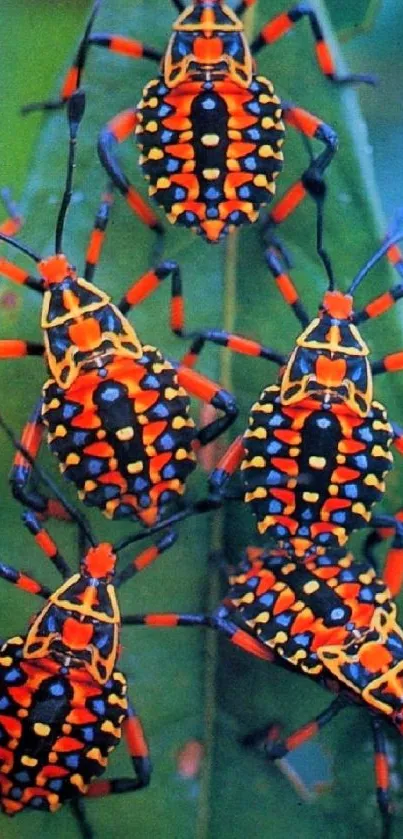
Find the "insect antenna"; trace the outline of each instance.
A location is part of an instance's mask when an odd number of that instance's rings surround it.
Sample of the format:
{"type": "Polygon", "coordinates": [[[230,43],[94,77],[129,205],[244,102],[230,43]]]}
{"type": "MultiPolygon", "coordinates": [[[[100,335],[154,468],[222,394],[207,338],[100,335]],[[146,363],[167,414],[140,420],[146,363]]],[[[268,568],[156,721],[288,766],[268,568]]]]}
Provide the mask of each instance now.
{"type": "Polygon", "coordinates": [[[361,269],[354,278],[348,290],[348,294],[353,295],[359,285],[366,276],[394,244],[396,244],[403,239],[403,230],[394,235],[387,237],[383,243],[361,269]]]}
{"type": "Polygon", "coordinates": [[[77,135],[80,123],[85,111],[85,95],[83,90],[77,90],[70,98],[67,105],[67,112],[69,131],[69,148],[67,170],[65,187],[59,212],[56,225],[55,244],[55,251],[57,254],[62,253],[62,240],[64,227],[67,211],[71,201],[73,177],[76,164],[76,153],[77,135]]]}

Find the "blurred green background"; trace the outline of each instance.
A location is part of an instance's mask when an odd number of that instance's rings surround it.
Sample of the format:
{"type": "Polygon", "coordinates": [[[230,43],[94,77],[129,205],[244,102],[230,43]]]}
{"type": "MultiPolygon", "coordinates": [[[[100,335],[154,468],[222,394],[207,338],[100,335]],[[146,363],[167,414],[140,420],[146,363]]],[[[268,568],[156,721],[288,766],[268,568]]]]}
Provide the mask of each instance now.
{"type": "MultiPolygon", "coordinates": [[[[360,833],[375,838],[381,834],[374,793],[370,727],[365,713],[356,709],[343,715],[308,748],[299,750],[291,761],[309,793],[301,798],[276,766],[268,766],[260,755],[245,753],[236,740],[254,726],[279,718],[287,733],[323,708],[331,697],[314,684],[230,650],[227,644],[196,630],[155,631],[138,628],[123,633],[122,667],[128,675],[131,696],[142,716],[150,742],[155,770],[151,788],[139,794],[89,802],[86,810],[97,837],[136,835],[141,839],[248,839],[328,836],[332,839],[348,839],[360,833]],[[185,779],[178,770],[178,754],[193,738],[203,742],[206,753],[198,775],[185,779]],[[323,794],[308,800],[317,787],[329,788],[323,794]]],[[[391,0],[379,4],[336,2],[314,4],[326,20],[326,9],[345,37],[364,22],[370,5],[373,13],[373,28],[342,45],[351,69],[377,72],[382,80],[376,89],[360,90],[359,100],[368,123],[368,134],[354,91],[336,89],[320,76],[314,60],[308,24],[300,24],[284,41],[261,54],[259,69],[272,78],[280,95],[314,111],[338,129],[342,145],[329,176],[326,239],[342,288],[374,250],[382,232],[381,202],[389,216],[401,205],[402,63],[399,35],[403,26],[403,10],[391,0]],[[372,179],[374,162],[379,191],[372,179]]],[[[12,186],[23,204],[27,224],[21,238],[43,253],[52,252],[54,221],[64,179],[66,148],[65,119],[63,113],[21,119],[18,110],[23,103],[54,94],[91,4],[82,2],[1,0],[0,69],[2,82],[1,183],[12,186]]],[[[184,231],[168,229],[165,254],[182,262],[189,324],[232,327],[287,352],[299,329],[272,287],[263,263],[257,225],[222,245],[210,248],[184,231]]],[[[217,569],[208,564],[208,551],[224,542],[230,557],[256,538],[250,512],[232,506],[220,516],[184,525],[177,547],[122,592],[122,611],[205,609],[217,601],[221,584],[217,569]]],[[[65,249],[81,269],[85,245],[104,180],[94,150],[97,132],[110,116],[139,100],[142,87],[155,73],[155,67],[93,50],[85,80],[89,103],[80,136],[74,200],[67,222],[65,249]]],[[[125,287],[147,267],[152,237],[117,199],[97,282],[119,299],[125,287]]],[[[104,0],[98,28],[131,35],[163,48],[175,13],[167,0],[104,0]]],[[[20,510],[7,496],[7,474],[13,453],[4,441],[0,463],[2,559],[35,573],[51,585],[57,584],[55,575],[19,523],[20,510]]],[[[295,280],[312,314],[326,285],[315,253],[313,205],[308,201],[282,231],[296,263],[295,280]]],[[[245,425],[247,411],[264,385],[274,380],[275,370],[258,361],[221,355],[214,349],[203,355],[202,370],[233,388],[241,404],[239,430],[245,425]]],[[[1,364],[2,413],[19,430],[39,393],[45,375],[40,361],[25,359],[1,364]]],[[[39,339],[39,305],[34,293],[0,282],[0,336],[39,339]]],[[[169,288],[163,288],[130,317],[141,337],[177,357],[182,351],[181,341],[172,338],[166,325],[169,288]]],[[[51,817],[28,813],[11,820],[1,817],[0,836],[33,839],[40,831],[59,838],[80,835],[68,808],[51,817]]],[[[20,633],[37,605],[33,598],[4,584],[0,586],[0,633],[20,633]]],[[[396,311],[364,330],[375,357],[402,347],[401,319],[396,311]]],[[[402,833],[401,744],[391,731],[390,741],[396,818],[395,837],[402,833]]],[[[290,129],[286,148],[287,160],[280,193],[306,166],[306,151],[290,129]]],[[[398,377],[384,378],[377,391],[397,422],[403,415],[402,389],[398,377]]],[[[383,265],[360,290],[359,301],[365,301],[393,282],[393,273],[383,265]]],[[[260,0],[247,22],[253,32],[285,6],[284,2],[260,0]]],[[[116,540],[134,526],[110,525],[97,514],[91,518],[98,537],[116,540]]],[[[74,566],[77,554],[75,533],[59,525],[50,527],[74,566]]],[[[129,142],[119,152],[137,186],[145,193],[133,143],[129,142]]],[[[399,463],[389,481],[385,511],[399,506],[401,470],[399,463]]],[[[111,759],[110,776],[129,771],[123,743],[111,759]]],[[[203,474],[191,480],[190,497],[196,497],[206,485],[203,474]]],[[[41,461],[57,474],[45,452],[41,461]]]]}

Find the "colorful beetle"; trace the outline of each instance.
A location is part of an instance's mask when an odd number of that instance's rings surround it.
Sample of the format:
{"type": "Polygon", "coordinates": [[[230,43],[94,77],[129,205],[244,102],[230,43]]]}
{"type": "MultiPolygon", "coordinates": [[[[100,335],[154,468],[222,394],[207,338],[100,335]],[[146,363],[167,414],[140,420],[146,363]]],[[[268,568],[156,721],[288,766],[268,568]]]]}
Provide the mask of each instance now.
{"type": "MultiPolygon", "coordinates": [[[[311,550],[326,549],[345,545],[350,533],[371,523],[373,527],[393,527],[399,539],[403,533],[403,524],[398,518],[372,515],[372,506],[384,495],[386,475],[393,465],[392,444],[403,454],[403,430],[389,421],[384,406],[373,397],[373,375],[403,370],[403,352],[393,353],[378,361],[369,363],[369,350],[358,331],[357,324],[384,313],[403,296],[403,287],[401,282],[370,302],[361,311],[353,312],[353,294],[369,270],[386,253],[399,272],[403,274],[403,259],[396,245],[401,233],[387,240],[357,275],[346,293],[335,290],[331,265],[327,254],[324,261],[329,271],[329,289],[324,296],[317,318],[310,321],[292,281],[272,248],[267,251],[266,260],[283,298],[292,308],[304,330],[296,341],[295,347],[288,357],[258,342],[217,329],[203,331],[197,336],[183,361],[193,367],[205,343],[211,342],[245,355],[260,356],[280,366],[278,382],[266,388],[251,409],[248,430],[232,442],[210,477],[211,498],[224,499],[228,479],[241,467],[244,484],[243,499],[252,506],[260,534],[275,540],[280,548],[290,549],[302,558],[311,550]]],[[[181,336],[187,338],[192,334],[182,329],[181,336]]]]}
{"type": "Polygon", "coordinates": [[[161,63],[160,75],[147,84],[138,106],[117,114],[100,134],[98,149],[101,161],[133,211],[160,236],[164,232],[160,222],[126,177],[116,157],[116,146],[135,132],[142,153],[140,161],[149,186],[149,193],[165,211],[170,222],[194,229],[209,242],[217,242],[235,227],[256,221],[261,206],[270,202],[275,194],[275,181],[283,166],[284,121],[306,136],[318,139],[325,147],[304,174],[279,203],[269,218],[271,226],[281,223],[305,197],[308,183],[322,177],[337,149],[337,136],[333,129],[309,112],[279,100],[270,81],[256,72],[254,57],[265,45],[274,43],[304,17],[308,18],[316,44],[316,55],[320,70],[332,81],[339,83],[362,82],[373,83],[373,77],[366,75],[338,75],[317,16],[309,4],[300,3],[267,23],[249,47],[241,17],[256,1],[240,2],[233,11],[221,0],[195,0],[187,7],[179,0],[172,0],[180,15],[173,25],[172,35],[163,54],[148,45],[127,37],[105,33],[90,33],[100,4],[97,0],[75,59],[65,78],[59,101],[27,105],[22,112],[60,107],[78,87],[90,45],[99,46],[134,59],[145,58],[161,63]]]}
{"type": "Polygon", "coordinates": [[[219,619],[228,620],[260,641],[269,661],[288,669],[308,676],[336,694],[337,698],[319,715],[282,741],[273,742],[272,727],[265,727],[246,736],[242,742],[249,746],[265,743],[268,758],[278,760],[312,737],[343,709],[358,704],[369,710],[374,741],[377,799],[383,822],[382,839],[390,839],[392,808],[389,793],[389,772],[385,741],[381,723],[386,717],[403,735],[403,631],[396,620],[396,606],[385,584],[366,561],[359,561],[342,549],[336,551],[312,552],[305,561],[288,550],[249,548],[244,559],[230,577],[231,586],[221,604],[211,615],[168,613],[126,615],[122,624],[165,627],[206,625],[220,630],[219,619]]]}
{"type": "MultiPolygon", "coordinates": [[[[12,340],[0,340],[0,358],[21,357],[28,355],[45,355],[50,377],[44,386],[41,399],[23,432],[22,442],[31,455],[36,456],[41,442],[43,427],[47,428],[50,448],[57,457],[65,477],[74,482],[83,501],[102,510],[109,518],[136,517],[148,527],[156,523],[168,504],[182,496],[186,480],[195,466],[195,447],[211,441],[235,420],[237,409],[233,396],[205,377],[176,362],[170,364],[154,346],[142,343],[123,314],[153,292],[162,280],[172,274],[175,286],[176,263],[167,261],[144,275],[131,287],[118,306],[112,304],[109,297],[86,279],[93,274],[99,256],[110,208],[109,195],[102,202],[89,248],[86,278],[79,277],[62,252],[61,243],[64,217],[70,194],[74,158],[71,154],[65,193],[57,225],[55,255],[44,260],[24,246],[0,233],[2,238],[26,253],[38,263],[40,277],[36,278],[4,259],[0,260],[0,273],[43,294],[42,322],[44,344],[12,340]],[[189,413],[189,392],[224,412],[197,433],[189,413]]],[[[28,489],[31,468],[21,453],[17,453],[11,477],[14,494],[25,504],[39,512],[56,513],[60,508],[28,489]]],[[[74,146],[83,108],[82,94],[78,91],[70,101],[69,114],[71,142],[74,146]]],[[[172,323],[181,323],[182,312],[181,299],[173,298],[172,323]]]]}

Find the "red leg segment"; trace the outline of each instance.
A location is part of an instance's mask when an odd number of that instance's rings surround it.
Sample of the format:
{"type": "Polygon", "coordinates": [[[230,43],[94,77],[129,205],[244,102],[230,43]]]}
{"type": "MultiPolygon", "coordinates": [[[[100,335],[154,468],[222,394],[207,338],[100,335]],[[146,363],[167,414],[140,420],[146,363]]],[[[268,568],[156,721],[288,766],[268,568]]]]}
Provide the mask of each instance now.
{"type": "Polygon", "coordinates": [[[111,207],[113,203],[113,193],[111,189],[102,194],[101,202],[95,218],[93,229],[91,233],[86,253],[86,261],[85,265],[84,278],[89,281],[93,281],[95,271],[100,259],[105,237],[106,230],[109,220],[111,207]]]}
{"type": "Polygon", "coordinates": [[[130,705],[128,715],[122,726],[125,740],[132,763],[135,776],[135,778],[121,778],[109,780],[94,781],[90,786],[86,794],[87,797],[100,797],[112,794],[116,794],[134,791],[143,788],[149,784],[152,770],[148,747],[141,722],[134,708],[130,705]]]}
{"type": "MultiPolygon", "coordinates": [[[[322,73],[331,81],[338,84],[359,83],[375,84],[376,80],[373,75],[365,74],[349,74],[341,75],[336,72],[335,64],[329,47],[325,39],[323,30],[315,10],[307,2],[301,2],[282,14],[278,15],[264,25],[260,32],[251,45],[252,54],[256,55],[265,45],[271,45],[283,37],[304,17],[308,18],[315,41],[315,52],[318,65],[322,73]]],[[[251,3],[246,0],[246,5],[251,5],[251,3]]]]}

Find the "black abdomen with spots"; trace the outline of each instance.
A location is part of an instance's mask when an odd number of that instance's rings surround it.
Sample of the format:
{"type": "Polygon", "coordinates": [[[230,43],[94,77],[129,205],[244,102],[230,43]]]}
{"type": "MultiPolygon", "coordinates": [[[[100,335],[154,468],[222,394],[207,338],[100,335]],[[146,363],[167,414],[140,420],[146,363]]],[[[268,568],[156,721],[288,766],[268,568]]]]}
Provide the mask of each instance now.
{"type": "Polygon", "coordinates": [[[85,504],[98,507],[110,518],[138,517],[147,524],[156,522],[169,503],[183,494],[185,481],[195,466],[192,444],[195,426],[189,416],[189,399],[178,383],[175,371],[153,347],[144,347],[143,357],[137,361],[128,358],[118,359],[109,358],[104,367],[82,372],[78,381],[65,392],[52,380],[45,386],[43,420],[48,429],[50,447],[58,459],[64,476],[74,482],[85,504]]]}
{"type": "MultiPolygon", "coordinates": [[[[89,678],[78,681],[53,660],[42,659],[26,661],[22,654],[24,639],[17,637],[3,646],[0,659],[0,746],[9,750],[11,764],[6,773],[0,773],[1,807],[12,815],[20,806],[41,810],[55,809],[64,801],[77,796],[91,780],[104,772],[109,753],[119,743],[121,722],[126,715],[126,682],[122,674],[116,672],[104,688],[89,678]],[[12,729],[14,747],[10,749],[10,733],[12,729]],[[108,702],[111,696],[116,698],[113,703],[108,702]]],[[[3,754],[3,767],[8,763],[3,754]]]]}
{"type": "Polygon", "coordinates": [[[222,237],[231,227],[255,220],[259,207],[270,202],[275,191],[274,182],[283,166],[281,148],[284,136],[284,126],[281,120],[281,106],[270,82],[262,76],[254,77],[249,89],[242,88],[231,81],[188,82],[170,91],[161,79],[150,82],[146,87],[138,107],[139,125],[137,129],[137,138],[142,152],[141,163],[146,178],[150,184],[150,193],[168,214],[170,220],[193,228],[209,238],[210,232],[203,222],[220,223],[218,238],[222,237]]]}
{"type": "Polygon", "coordinates": [[[272,537],[281,544],[288,545],[293,538],[303,539],[312,544],[325,547],[343,545],[351,531],[367,526],[372,506],[383,496],[385,475],[392,466],[392,455],[390,451],[392,432],[382,405],[373,402],[370,413],[365,419],[344,410],[342,405],[332,404],[330,411],[310,400],[288,408],[281,405],[277,385],[265,390],[251,412],[249,429],[244,438],[246,455],[242,466],[246,492],[245,500],[251,503],[258,522],[258,531],[272,537]]]}

